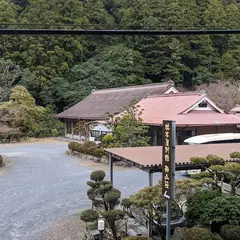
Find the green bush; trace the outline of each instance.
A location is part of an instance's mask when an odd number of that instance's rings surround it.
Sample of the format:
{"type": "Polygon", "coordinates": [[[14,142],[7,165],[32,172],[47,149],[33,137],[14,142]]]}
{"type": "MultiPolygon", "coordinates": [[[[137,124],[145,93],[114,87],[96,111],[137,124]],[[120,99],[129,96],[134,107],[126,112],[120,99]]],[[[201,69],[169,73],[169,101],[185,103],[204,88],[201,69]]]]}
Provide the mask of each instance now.
{"type": "Polygon", "coordinates": [[[205,213],[206,209],[206,205],[213,199],[214,199],[220,195],[219,191],[205,190],[201,190],[203,191],[199,191],[192,195],[188,196],[187,201],[187,210],[185,214],[186,218],[189,223],[194,223],[196,224],[200,222],[201,220],[202,215],[205,213]]]}
{"type": "Polygon", "coordinates": [[[127,209],[131,207],[132,203],[130,199],[128,198],[124,198],[123,200],[122,198],[121,204],[123,207],[127,209]]]}
{"type": "Polygon", "coordinates": [[[80,144],[77,142],[73,142],[75,141],[71,142],[68,144],[68,148],[73,151],[76,151],[77,150],[77,146],[80,144]]]}
{"type": "Polygon", "coordinates": [[[97,148],[97,146],[95,142],[91,141],[87,141],[83,143],[82,148],[82,152],[86,154],[89,154],[89,148],[94,148],[92,147],[97,148]]]}
{"type": "Polygon", "coordinates": [[[223,240],[218,234],[214,233],[213,233],[209,230],[205,228],[197,227],[187,228],[183,227],[185,228],[176,228],[173,235],[172,240],[223,240]]]}
{"type": "Polygon", "coordinates": [[[207,162],[206,158],[200,157],[192,157],[191,156],[190,161],[196,164],[206,163],[207,162]]]}
{"type": "Polygon", "coordinates": [[[75,146],[75,151],[79,152],[80,153],[84,152],[83,151],[83,144],[79,143],[76,143],[75,146]]]}
{"type": "Polygon", "coordinates": [[[224,240],[240,240],[240,226],[238,225],[223,225],[221,228],[220,234],[224,240]]]}
{"type": "Polygon", "coordinates": [[[205,172],[202,172],[198,174],[191,174],[190,177],[194,179],[198,179],[207,178],[211,177],[211,173],[207,171],[203,171],[205,172]]]}
{"type": "Polygon", "coordinates": [[[223,165],[225,163],[224,159],[216,155],[211,154],[207,155],[206,159],[208,160],[206,161],[212,165],[219,165],[219,164],[223,165]]]}
{"type": "Polygon", "coordinates": [[[85,222],[92,222],[97,220],[99,216],[98,212],[97,211],[92,209],[88,209],[88,210],[83,211],[80,216],[80,219],[85,222]]]}
{"type": "Polygon", "coordinates": [[[124,240],[151,240],[153,239],[143,236],[131,236],[124,238],[124,240]]]}
{"type": "Polygon", "coordinates": [[[97,148],[93,151],[93,155],[96,157],[100,157],[99,158],[103,156],[104,156],[105,153],[104,152],[101,148],[97,148]]]}
{"type": "Polygon", "coordinates": [[[91,146],[93,147],[89,147],[86,152],[88,155],[92,155],[93,156],[94,155],[94,151],[98,148],[91,146]]]}
{"type": "Polygon", "coordinates": [[[97,182],[98,181],[103,181],[103,179],[104,179],[106,175],[104,171],[102,170],[96,170],[92,172],[90,176],[90,179],[97,182]]]}
{"type": "Polygon", "coordinates": [[[3,158],[0,154],[0,167],[3,166],[3,158]]]}
{"type": "Polygon", "coordinates": [[[233,152],[230,154],[230,158],[239,159],[240,159],[240,152],[233,152]]]}
{"type": "Polygon", "coordinates": [[[107,192],[104,197],[104,201],[111,203],[116,203],[121,196],[121,192],[117,189],[113,188],[107,192]]]}
{"type": "Polygon", "coordinates": [[[113,135],[109,134],[107,134],[103,137],[102,141],[104,145],[105,146],[110,147],[108,146],[116,141],[116,139],[113,135]]]}

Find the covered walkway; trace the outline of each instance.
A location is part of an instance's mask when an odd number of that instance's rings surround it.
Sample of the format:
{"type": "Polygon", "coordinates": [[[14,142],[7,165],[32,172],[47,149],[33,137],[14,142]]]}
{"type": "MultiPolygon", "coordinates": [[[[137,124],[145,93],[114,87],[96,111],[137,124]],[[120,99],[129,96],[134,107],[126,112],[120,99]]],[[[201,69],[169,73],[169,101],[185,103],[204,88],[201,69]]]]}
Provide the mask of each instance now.
{"type": "MultiPolygon", "coordinates": [[[[149,186],[153,186],[153,174],[156,172],[162,172],[162,146],[158,146],[154,147],[143,147],[121,148],[113,148],[105,149],[109,156],[109,174],[110,180],[113,184],[113,162],[117,160],[125,161],[138,168],[149,173],[149,186]]],[[[240,159],[230,159],[230,153],[237,151],[240,151],[240,143],[234,143],[230,144],[218,144],[196,145],[176,145],[176,156],[175,171],[185,170],[200,169],[205,169],[205,167],[209,167],[209,164],[206,163],[202,165],[194,164],[190,161],[190,157],[205,157],[209,154],[214,154],[220,156],[228,162],[240,162],[240,159]]]]}

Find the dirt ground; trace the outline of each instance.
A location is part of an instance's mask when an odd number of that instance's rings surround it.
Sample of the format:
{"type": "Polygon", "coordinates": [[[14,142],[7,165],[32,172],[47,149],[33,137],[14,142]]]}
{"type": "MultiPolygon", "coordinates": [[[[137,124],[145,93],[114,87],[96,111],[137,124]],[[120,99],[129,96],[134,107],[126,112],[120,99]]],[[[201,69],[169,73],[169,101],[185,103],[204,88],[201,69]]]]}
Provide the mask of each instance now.
{"type": "Polygon", "coordinates": [[[74,216],[68,218],[62,221],[60,221],[53,225],[47,232],[43,233],[41,237],[40,236],[40,240],[79,240],[83,239],[84,230],[85,228],[85,224],[80,220],[78,215],[74,215],[74,216]]]}

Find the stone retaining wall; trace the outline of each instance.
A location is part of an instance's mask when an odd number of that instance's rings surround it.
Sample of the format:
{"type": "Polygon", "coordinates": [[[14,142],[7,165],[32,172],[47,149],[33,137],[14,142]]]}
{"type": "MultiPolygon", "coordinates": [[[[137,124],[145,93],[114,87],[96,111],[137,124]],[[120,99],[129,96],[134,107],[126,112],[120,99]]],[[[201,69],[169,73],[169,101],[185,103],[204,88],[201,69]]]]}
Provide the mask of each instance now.
{"type": "MultiPolygon", "coordinates": [[[[82,153],[76,152],[78,151],[67,150],[66,153],[70,155],[78,157],[83,159],[90,160],[108,165],[108,161],[109,162],[107,157],[106,156],[100,157],[96,157],[91,155],[87,155],[82,153]]],[[[121,161],[118,161],[114,162],[115,167],[116,166],[131,167],[133,166],[129,163],[128,163],[121,161]]]]}

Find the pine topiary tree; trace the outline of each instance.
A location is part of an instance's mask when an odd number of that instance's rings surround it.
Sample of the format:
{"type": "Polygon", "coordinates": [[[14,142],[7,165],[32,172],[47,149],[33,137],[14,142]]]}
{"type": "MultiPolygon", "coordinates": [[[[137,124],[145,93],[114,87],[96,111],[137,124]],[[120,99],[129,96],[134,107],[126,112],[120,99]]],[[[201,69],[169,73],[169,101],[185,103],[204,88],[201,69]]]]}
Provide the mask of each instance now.
{"type": "Polygon", "coordinates": [[[115,209],[120,203],[121,192],[117,189],[113,188],[112,184],[108,181],[105,181],[104,179],[106,175],[104,171],[100,170],[96,170],[91,173],[90,177],[91,181],[88,181],[87,184],[90,188],[87,193],[89,198],[92,202],[92,208],[95,208],[95,210],[92,209],[84,211],[81,216],[81,219],[87,223],[90,222],[94,222],[97,215],[96,212],[101,216],[105,218],[107,225],[111,230],[114,240],[118,239],[117,238],[117,230],[115,222],[121,219],[125,216],[125,212],[119,209],[115,209]],[[89,215],[93,212],[92,217],[89,215]]]}

